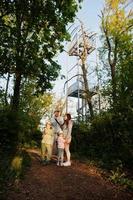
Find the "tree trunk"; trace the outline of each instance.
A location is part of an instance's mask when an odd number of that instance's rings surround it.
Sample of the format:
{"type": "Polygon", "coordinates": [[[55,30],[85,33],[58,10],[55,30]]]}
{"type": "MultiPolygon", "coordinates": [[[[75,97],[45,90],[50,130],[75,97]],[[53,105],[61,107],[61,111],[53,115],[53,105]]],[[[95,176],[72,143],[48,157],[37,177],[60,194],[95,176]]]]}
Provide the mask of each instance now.
{"type": "Polygon", "coordinates": [[[115,78],[116,78],[115,74],[115,70],[117,61],[117,53],[118,41],[118,37],[115,37],[114,40],[114,48],[113,48],[110,37],[109,37],[107,21],[105,22],[104,18],[104,14],[102,12],[102,18],[103,22],[102,23],[102,27],[105,35],[106,43],[107,41],[108,53],[108,61],[110,66],[111,72],[111,77],[112,81],[111,79],[112,89],[112,95],[113,103],[117,102],[116,101],[116,82],[115,78]],[[113,57],[112,59],[112,55],[113,53],[113,57]]]}
{"type": "Polygon", "coordinates": [[[116,65],[114,64],[110,64],[111,70],[112,84],[112,93],[113,103],[117,102],[116,101],[116,86],[115,73],[115,69],[116,65]]]}
{"type": "Polygon", "coordinates": [[[91,100],[91,95],[89,89],[87,77],[87,72],[84,62],[81,67],[82,67],[83,76],[85,91],[86,95],[86,99],[89,109],[91,118],[95,117],[94,116],[93,108],[91,100]]]}
{"type": "Polygon", "coordinates": [[[14,83],[14,91],[12,103],[12,110],[17,111],[18,111],[19,105],[20,92],[20,88],[22,76],[20,72],[18,72],[17,71],[16,76],[14,83]]]}
{"type": "Polygon", "coordinates": [[[17,29],[16,34],[17,38],[16,45],[16,68],[14,84],[14,92],[12,102],[12,110],[17,112],[19,108],[20,89],[22,76],[22,73],[20,69],[20,65],[22,68],[22,62],[23,64],[22,59],[23,61],[22,53],[21,53],[24,47],[23,46],[21,43],[22,38],[21,37],[21,29],[22,19],[22,15],[20,15],[19,9],[20,5],[20,1],[15,1],[16,13],[16,27],[17,29]]]}
{"type": "Polygon", "coordinates": [[[7,81],[6,85],[5,96],[5,105],[7,106],[8,103],[7,98],[8,89],[10,77],[10,73],[8,73],[7,81]]]}
{"type": "Polygon", "coordinates": [[[115,81],[116,76],[115,74],[117,59],[117,47],[118,43],[117,39],[118,40],[116,36],[115,41],[114,45],[115,45],[114,49],[112,48],[110,40],[108,35],[108,31],[106,30],[104,30],[105,35],[108,48],[108,61],[110,66],[111,72],[111,76],[112,82],[111,80],[112,88],[112,93],[113,103],[117,102],[116,101],[116,79],[115,81]],[[112,55],[113,53],[113,57],[112,59],[112,55]]]}

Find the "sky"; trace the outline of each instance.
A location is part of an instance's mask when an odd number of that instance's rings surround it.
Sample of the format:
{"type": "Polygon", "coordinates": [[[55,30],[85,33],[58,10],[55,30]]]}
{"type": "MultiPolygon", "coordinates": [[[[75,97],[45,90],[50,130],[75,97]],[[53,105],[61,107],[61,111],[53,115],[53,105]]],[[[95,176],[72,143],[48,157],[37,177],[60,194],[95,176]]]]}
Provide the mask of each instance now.
{"type": "MultiPolygon", "coordinates": [[[[100,44],[99,38],[100,34],[100,19],[98,15],[100,15],[100,13],[104,6],[104,0],[84,0],[82,4],[82,8],[78,11],[77,16],[83,23],[85,28],[85,30],[89,30],[89,32],[93,32],[97,33],[96,38],[96,49],[100,44]]],[[[68,75],[68,79],[69,79],[76,74],[77,74],[76,68],[69,73],[66,73],[77,63],[77,59],[76,57],[68,56],[68,55],[65,51],[57,56],[57,59],[62,68],[61,73],[67,77],[68,75]]],[[[65,93],[64,88],[66,89],[66,88],[64,84],[65,83],[67,79],[65,79],[61,80],[60,76],[55,83],[55,85],[53,89],[53,94],[54,92],[57,98],[64,97],[65,97],[65,93]]],[[[90,56],[89,54],[87,61],[89,64],[94,66],[96,61],[96,57],[97,51],[95,50],[90,56]]],[[[69,32],[72,32],[75,27],[80,24],[77,19],[75,21],[72,27],[69,32]]],[[[69,99],[71,102],[70,111],[71,109],[71,108],[75,102],[75,98],[69,98],[69,99]]],[[[77,80],[76,79],[72,79],[72,80],[68,82],[68,87],[73,83],[77,80]]],[[[65,50],[68,51],[68,48],[69,44],[67,43],[65,43],[65,50]]],[[[94,77],[92,75],[91,80],[93,84],[93,79],[94,77]]],[[[69,28],[71,26],[70,24],[69,28]]],[[[75,104],[74,107],[76,107],[75,104]]]]}

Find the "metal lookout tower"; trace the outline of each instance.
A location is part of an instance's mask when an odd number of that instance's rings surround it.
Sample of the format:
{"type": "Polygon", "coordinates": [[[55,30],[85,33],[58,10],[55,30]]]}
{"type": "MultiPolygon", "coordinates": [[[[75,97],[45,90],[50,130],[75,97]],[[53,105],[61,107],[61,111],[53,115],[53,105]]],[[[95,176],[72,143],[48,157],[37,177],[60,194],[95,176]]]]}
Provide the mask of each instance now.
{"type": "Polygon", "coordinates": [[[94,33],[86,31],[84,27],[82,22],[80,20],[80,27],[76,28],[76,32],[70,44],[70,46],[68,52],[69,56],[76,56],[77,58],[77,64],[74,65],[71,69],[67,71],[67,81],[65,82],[65,86],[67,83],[66,92],[66,112],[68,109],[68,99],[69,97],[73,97],[77,98],[77,111],[78,119],[81,118],[82,120],[86,120],[86,114],[89,110],[89,112],[88,116],[93,117],[93,109],[91,100],[94,95],[96,94],[96,90],[92,89],[90,89],[89,84],[87,66],[87,57],[95,50],[96,42],[96,33],[94,33]],[[76,67],[77,71],[74,75],[75,76],[69,77],[70,72],[76,67]],[[75,82],[69,86],[68,87],[68,83],[72,78],[76,78],[75,82]]]}

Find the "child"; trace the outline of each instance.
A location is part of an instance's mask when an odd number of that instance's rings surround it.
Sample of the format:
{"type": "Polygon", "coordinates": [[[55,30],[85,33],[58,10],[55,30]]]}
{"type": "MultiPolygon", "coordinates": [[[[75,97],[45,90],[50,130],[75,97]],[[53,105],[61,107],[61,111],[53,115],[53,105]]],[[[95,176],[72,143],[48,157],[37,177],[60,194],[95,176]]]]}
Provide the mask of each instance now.
{"type": "Polygon", "coordinates": [[[43,164],[48,164],[50,162],[52,154],[52,151],[54,139],[54,131],[52,127],[52,125],[50,121],[49,121],[46,123],[46,127],[43,134],[42,139],[41,146],[42,160],[43,164]]]}
{"type": "Polygon", "coordinates": [[[58,136],[57,142],[58,150],[58,155],[57,166],[63,166],[64,152],[65,145],[65,141],[64,137],[63,132],[60,132],[58,136]]]}

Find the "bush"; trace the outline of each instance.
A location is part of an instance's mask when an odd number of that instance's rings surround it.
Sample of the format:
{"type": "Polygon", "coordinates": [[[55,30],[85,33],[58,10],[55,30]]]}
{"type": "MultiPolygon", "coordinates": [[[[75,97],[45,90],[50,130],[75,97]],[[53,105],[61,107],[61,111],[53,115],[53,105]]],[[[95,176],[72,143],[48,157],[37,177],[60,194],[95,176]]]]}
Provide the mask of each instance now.
{"type": "Polygon", "coordinates": [[[77,153],[81,155],[85,155],[90,159],[98,160],[101,166],[111,169],[113,167],[118,165],[117,160],[120,160],[123,164],[123,166],[130,167],[131,167],[133,163],[132,155],[132,141],[128,130],[124,123],[121,128],[122,121],[121,120],[121,116],[119,117],[115,115],[110,112],[104,112],[106,113],[102,113],[94,118],[91,123],[86,124],[82,122],[79,126],[75,124],[73,130],[73,138],[71,148],[72,151],[77,153]]]}
{"type": "Polygon", "coordinates": [[[10,149],[12,147],[15,149],[18,143],[18,139],[19,125],[18,119],[16,113],[14,113],[9,110],[3,109],[5,110],[1,110],[0,115],[0,130],[1,134],[0,141],[0,146],[5,149],[10,149]]]}
{"type": "Polygon", "coordinates": [[[13,112],[8,109],[3,109],[5,110],[1,110],[0,115],[1,120],[0,121],[0,132],[1,130],[0,144],[3,149],[12,149],[17,150],[15,149],[21,146],[21,147],[25,144],[27,144],[33,146],[39,146],[41,138],[41,134],[43,134],[38,130],[37,129],[38,123],[34,117],[29,115],[26,113],[19,111],[21,112],[15,113],[13,112]]]}
{"type": "Polygon", "coordinates": [[[17,181],[18,182],[20,178],[22,178],[24,175],[25,170],[29,167],[31,163],[31,159],[28,154],[27,152],[19,150],[18,152],[13,155],[9,152],[1,152],[0,161],[0,195],[0,199],[6,199],[7,190],[10,184],[12,184],[17,181]]]}

